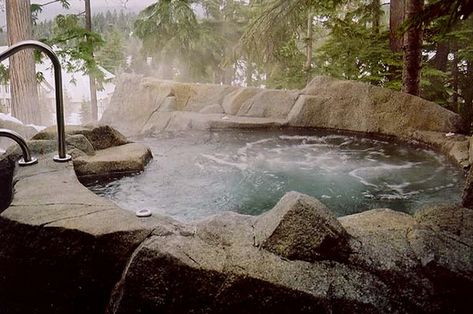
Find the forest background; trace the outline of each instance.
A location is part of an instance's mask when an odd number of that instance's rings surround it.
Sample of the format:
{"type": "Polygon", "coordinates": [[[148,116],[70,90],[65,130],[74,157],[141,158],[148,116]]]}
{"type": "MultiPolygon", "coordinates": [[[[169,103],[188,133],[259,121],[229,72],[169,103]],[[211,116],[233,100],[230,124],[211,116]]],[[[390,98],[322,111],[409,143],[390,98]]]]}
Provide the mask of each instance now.
{"type": "MultiPolygon", "coordinates": [[[[469,126],[473,119],[473,35],[472,0],[336,0],[159,0],[137,13],[123,11],[91,12],[91,30],[87,30],[85,14],[61,14],[50,20],[38,20],[37,13],[48,9],[46,5],[30,4],[33,38],[58,46],[70,62],[65,65],[71,71],[81,71],[93,74],[99,86],[102,78],[97,70],[98,65],[117,75],[124,72],[131,72],[179,81],[238,85],[285,89],[300,89],[315,75],[327,75],[342,79],[356,80],[396,90],[402,90],[435,102],[462,115],[469,126]]],[[[59,2],[67,9],[69,3],[65,0],[52,1],[59,2]]],[[[0,44],[6,45],[6,36],[0,37],[0,44]]],[[[4,69],[4,77],[8,78],[8,69],[4,69]]]]}

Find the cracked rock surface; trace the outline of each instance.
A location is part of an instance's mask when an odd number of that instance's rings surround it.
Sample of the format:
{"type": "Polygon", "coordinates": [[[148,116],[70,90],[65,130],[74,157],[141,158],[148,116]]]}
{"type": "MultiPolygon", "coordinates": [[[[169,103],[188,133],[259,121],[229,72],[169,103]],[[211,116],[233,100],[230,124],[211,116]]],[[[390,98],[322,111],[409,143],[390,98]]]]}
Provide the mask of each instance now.
{"type": "MultiPolygon", "coordinates": [[[[415,312],[423,313],[453,311],[463,312],[468,309],[473,280],[472,237],[471,232],[461,232],[445,226],[457,225],[454,217],[462,216],[467,225],[473,222],[470,210],[451,206],[425,210],[416,217],[386,209],[373,210],[340,219],[340,228],[349,240],[349,253],[343,258],[335,258],[329,253],[318,255],[318,260],[311,262],[295,259],[290,260],[257,244],[257,226],[268,219],[263,216],[251,217],[230,213],[219,215],[198,223],[151,235],[134,254],[118,286],[119,292],[112,298],[108,308],[110,313],[222,313],[226,312],[235,313],[333,313],[358,313],[415,312]]],[[[283,204],[289,208],[286,215],[290,216],[290,208],[302,199],[312,206],[319,207],[317,200],[291,191],[268,215],[275,215],[273,211],[283,204]]],[[[279,220],[283,226],[286,216],[282,214],[279,220]]],[[[300,250],[306,249],[306,244],[298,243],[300,250]]],[[[311,214],[301,214],[310,220],[311,214]]]]}
{"type": "MultiPolygon", "coordinates": [[[[317,199],[295,192],[287,193],[271,211],[256,217],[227,212],[198,222],[184,224],[169,218],[156,215],[143,219],[92,193],[79,183],[73,163],[53,163],[51,153],[45,153],[34,167],[16,168],[13,178],[13,199],[0,215],[0,313],[348,313],[420,313],[469,312],[473,288],[473,211],[456,205],[426,207],[413,216],[388,209],[376,209],[338,219],[317,199]]],[[[84,131],[80,127],[69,142],[70,148],[80,151],[77,158],[99,159],[112,165],[116,160],[103,157],[105,151],[129,148],[133,151],[140,151],[139,147],[126,143],[97,150],[91,128],[84,131]]],[[[50,139],[37,139],[37,148],[47,152],[50,139]]],[[[11,171],[10,159],[2,159],[7,171],[11,171]]]]}

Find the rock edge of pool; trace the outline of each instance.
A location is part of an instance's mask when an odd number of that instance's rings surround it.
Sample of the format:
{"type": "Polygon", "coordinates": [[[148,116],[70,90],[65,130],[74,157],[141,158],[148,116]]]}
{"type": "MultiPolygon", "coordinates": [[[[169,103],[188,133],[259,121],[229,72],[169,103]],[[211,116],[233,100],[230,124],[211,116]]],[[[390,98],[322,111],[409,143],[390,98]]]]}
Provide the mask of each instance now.
{"type": "MultiPolygon", "coordinates": [[[[68,149],[75,159],[73,163],[58,164],[51,161],[55,145],[54,134],[50,129],[38,134],[30,145],[36,153],[41,152],[38,165],[13,169],[12,162],[20,153],[10,149],[2,158],[0,174],[2,192],[11,188],[12,200],[4,205],[0,218],[0,313],[180,313],[189,312],[212,313],[277,313],[352,312],[366,313],[397,312],[468,312],[471,306],[469,300],[473,286],[473,211],[457,204],[428,206],[412,215],[385,209],[376,209],[337,219],[321,201],[295,191],[287,193],[273,209],[259,216],[246,216],[228,212],[198,222],[185,224],[167,217],[155,215],[148,218],[140,218],[93,194],[78,181],[77,177],[98,176],[105,174],[122,175],[142,171],[152,156],[146,146],[130,142],[113,128],[105,126],[68,127],[68,149]]],[[[450,125],[451,129],[422,131],[424,142],[450,156],[463,168],[469,165],[469,138],[461,135],[446,138],[444,133],[461,131],[450,125]]]]}

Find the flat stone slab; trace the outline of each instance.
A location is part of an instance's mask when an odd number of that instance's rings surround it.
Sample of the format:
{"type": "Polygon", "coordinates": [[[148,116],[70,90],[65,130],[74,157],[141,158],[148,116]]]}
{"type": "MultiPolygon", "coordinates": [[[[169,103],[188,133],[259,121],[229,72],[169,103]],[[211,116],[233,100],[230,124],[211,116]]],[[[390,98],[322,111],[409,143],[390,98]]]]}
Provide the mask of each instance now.
{"type": "Polygon", "coordinates": [[[81,178],[95,178],[112,177],[118,175],[123,175],[141,172],[149,161],[153,158],[151,152],[145,145],[137,143],[131,143],[123,145],[112,147],[105,149],[96,151],[95,156],[80,156],[73,160],[74,168],[78,177],[81,178]]]}
{"type": "Polygon", "coordinates": [[[209,127],[213,129],[226,128],[242,129],[261,128],[278,128],[287,125],[287,121],[283,119],[265,118],[254,117],[232,116],[224,116],[217,119],[212,119],[209,127]]]}

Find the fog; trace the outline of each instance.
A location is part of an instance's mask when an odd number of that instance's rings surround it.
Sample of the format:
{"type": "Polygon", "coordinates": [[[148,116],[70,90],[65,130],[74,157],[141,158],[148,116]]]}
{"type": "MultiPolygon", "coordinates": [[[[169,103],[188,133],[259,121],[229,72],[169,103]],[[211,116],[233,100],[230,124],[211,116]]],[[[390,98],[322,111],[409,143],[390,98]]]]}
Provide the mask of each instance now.
{"type": "MultiPolygon", "coordinates": [[[[91,8],[94,13],[110,10],[123,10],[131,12],[139,12],[147,6],[157,1],[155,0],[91,0],[91,8]]],[[[38,16],[39,20],[48,20],[52,19],[59,14],[71,13],[75,14],[84,11],[84,0],[68,0],[71,6],[69,10],[64,9],[59,3],[50,3],[38,16]]],[[[2,11],[0,11],[0,25],[2,28],[6,26],[5,14],[2,4],[2,11]]],[[[31,4],[42,4],[50,2],[50,0],[32,0],[31,4]]],[[[0,1],[3,5],[4,1],[0,1]]]]}

